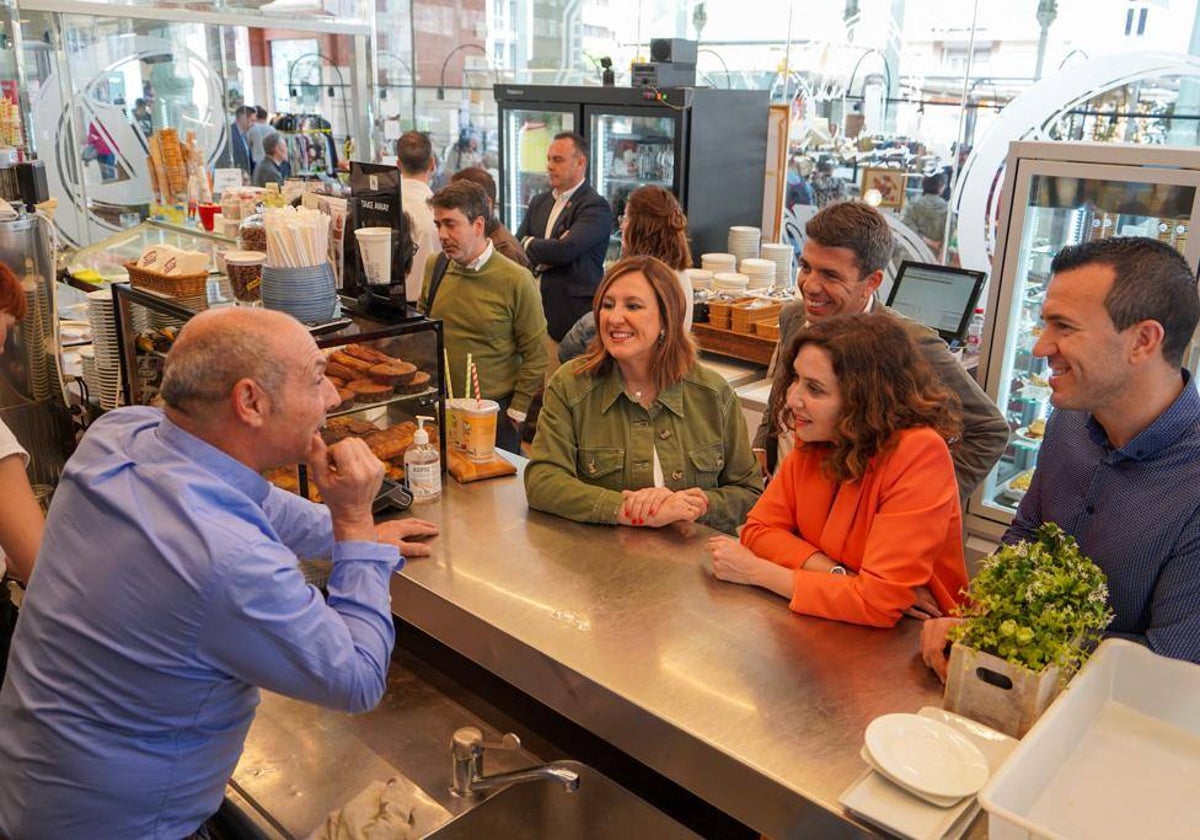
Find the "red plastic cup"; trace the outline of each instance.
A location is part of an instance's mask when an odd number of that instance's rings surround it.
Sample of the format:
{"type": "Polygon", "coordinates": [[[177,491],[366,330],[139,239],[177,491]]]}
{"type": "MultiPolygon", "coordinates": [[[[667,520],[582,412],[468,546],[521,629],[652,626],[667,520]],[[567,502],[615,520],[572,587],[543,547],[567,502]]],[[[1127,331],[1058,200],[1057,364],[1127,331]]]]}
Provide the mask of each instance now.
{"type": "Polygon", "coordinates": [[[198,205],[198,211],[201,223],[205,230],[212,232],[214,228],[214,215],[221,210],[221,206],[217,204],[207,204],[203,203],[198,205]]]}

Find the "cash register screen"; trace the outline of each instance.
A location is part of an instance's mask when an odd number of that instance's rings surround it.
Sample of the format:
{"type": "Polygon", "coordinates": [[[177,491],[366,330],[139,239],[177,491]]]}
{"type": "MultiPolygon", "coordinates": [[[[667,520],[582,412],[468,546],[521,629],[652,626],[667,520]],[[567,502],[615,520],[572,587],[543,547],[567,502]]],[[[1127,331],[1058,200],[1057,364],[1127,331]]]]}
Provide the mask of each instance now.
{"type": "Polygon", "coordinates": [[[904,261],[895,279],[886,306],[935,330],[948,342],[961,338],[964,334],[981,292],[985,277],[984,272],[939,265],[904,261]]]}

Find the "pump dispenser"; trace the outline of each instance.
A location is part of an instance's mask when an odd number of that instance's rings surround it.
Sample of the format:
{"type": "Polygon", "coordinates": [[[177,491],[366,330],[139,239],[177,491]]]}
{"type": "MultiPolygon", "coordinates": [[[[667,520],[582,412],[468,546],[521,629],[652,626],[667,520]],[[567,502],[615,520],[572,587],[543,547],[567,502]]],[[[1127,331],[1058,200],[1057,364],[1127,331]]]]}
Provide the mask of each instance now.
{"type": "Polygon", "coordinates": [[[429,434],[423,426],[426,421],[433,422],[434,418],[425,416],[416,416],[418,428],[414,434],[413,442],[405,452],[404,461],[406,482],[415,502],[428,501],[436,499],[441,495],[441,475],[440,454],[438,448],[430,443],[429,434]]]}

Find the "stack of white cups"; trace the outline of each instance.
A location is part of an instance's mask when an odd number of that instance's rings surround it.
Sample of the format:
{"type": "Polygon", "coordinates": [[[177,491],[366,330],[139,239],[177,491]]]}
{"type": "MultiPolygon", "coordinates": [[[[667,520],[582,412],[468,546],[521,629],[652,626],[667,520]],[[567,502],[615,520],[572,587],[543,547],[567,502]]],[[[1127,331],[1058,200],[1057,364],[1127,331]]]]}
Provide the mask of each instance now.
{"type": "Polygon", "coordinates": [[[792,268],[793,248],[790,243],[764,243],[761,247],[761,256],[774,262],[776,266],[775,275],[775,284],[784,287],[791,287],[795,281],[795,276],[792,268]]]}
{"type": "Polygon", "coordinates": [[[749,277],[748,289],[756,289],[769,288],[775,283],[776,264],[770,260],[757,258],[748,258],[742,260],[740,264],[740,273],[749,277]]]}

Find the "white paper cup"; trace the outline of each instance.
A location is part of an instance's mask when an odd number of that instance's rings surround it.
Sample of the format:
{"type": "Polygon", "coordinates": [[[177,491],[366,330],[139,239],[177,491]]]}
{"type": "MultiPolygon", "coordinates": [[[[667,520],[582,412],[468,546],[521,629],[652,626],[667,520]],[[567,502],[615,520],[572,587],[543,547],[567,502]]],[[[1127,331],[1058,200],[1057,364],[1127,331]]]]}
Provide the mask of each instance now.
{"type": "Polygon", "coordinates": [[[371,285],[391,285],[392,238],[392,229],[387,227],[367,227],[357,229],[355,233],[367,283],[371,285]]]}

